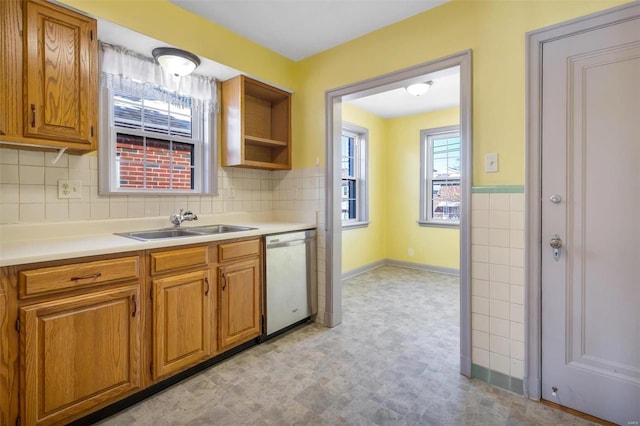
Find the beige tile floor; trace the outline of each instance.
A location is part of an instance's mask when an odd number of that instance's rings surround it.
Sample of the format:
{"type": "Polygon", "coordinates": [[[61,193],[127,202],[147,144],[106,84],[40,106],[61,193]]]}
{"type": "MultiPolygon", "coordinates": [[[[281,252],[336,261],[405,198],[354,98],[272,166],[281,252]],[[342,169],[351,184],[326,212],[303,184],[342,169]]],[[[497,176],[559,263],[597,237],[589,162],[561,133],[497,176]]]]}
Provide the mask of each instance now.
{"type": "Polygon", "coordinates": [[[343,323],[331,330],[315,324],[307,325],[241,353],[101,422],[103,426],[138,425],[476,425],[586,425],[591,423],[500,389],[458,374],[459,345],[458,278],[436,273],[386,266],[345,281],[343,291],[343,323]]]}

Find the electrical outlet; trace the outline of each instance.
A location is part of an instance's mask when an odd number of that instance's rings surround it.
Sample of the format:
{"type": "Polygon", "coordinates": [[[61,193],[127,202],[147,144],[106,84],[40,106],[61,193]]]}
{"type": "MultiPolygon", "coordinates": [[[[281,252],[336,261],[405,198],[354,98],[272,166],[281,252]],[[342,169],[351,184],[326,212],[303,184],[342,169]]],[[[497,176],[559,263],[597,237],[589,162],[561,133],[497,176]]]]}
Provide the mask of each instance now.
{"type": "Polygon", "coordinates": [[[58,180],[58,199],[77,199],[82,198],[82,182],[78,180],[58,180]]]}

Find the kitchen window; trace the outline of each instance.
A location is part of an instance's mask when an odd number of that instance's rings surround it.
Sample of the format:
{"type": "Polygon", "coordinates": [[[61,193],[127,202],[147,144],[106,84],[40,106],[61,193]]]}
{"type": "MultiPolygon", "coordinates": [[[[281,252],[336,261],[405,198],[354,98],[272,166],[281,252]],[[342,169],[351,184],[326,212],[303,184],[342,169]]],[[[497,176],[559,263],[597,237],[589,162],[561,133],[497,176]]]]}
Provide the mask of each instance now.
{"type": "Polygon", "coordinates": [[[433,226],[456,227],[460,225],[460,207],[461,193],[460,188],[461,170],[460,156],[461,150],[459,126],[449,126],[421,131],[420,137],[421,149],[420,214],[419,224],[423,226],[433,226]]]}
{"type": "Polygon", "coordinates": [[[217,190],[215,123],[216,115],[216,81],[196,76],[179,77],[163,75],[160,67],[149,59],[136,56],[124,49],[102,44],[103,66],[101,97],[101,128],[99,158],[100,163],[99,188],[101,194],[215,194],[217,190]],[[124,66],[125,70],[113,70],[117,67],[124,66]]]}
{"type": "Polygon", "coordinates": [[[349,123],[343,123],[341,139],[341,209],[342,225],[346,228],[363,227],[368,225],[368,182],[367,149],[368,129],[349,123]]]}

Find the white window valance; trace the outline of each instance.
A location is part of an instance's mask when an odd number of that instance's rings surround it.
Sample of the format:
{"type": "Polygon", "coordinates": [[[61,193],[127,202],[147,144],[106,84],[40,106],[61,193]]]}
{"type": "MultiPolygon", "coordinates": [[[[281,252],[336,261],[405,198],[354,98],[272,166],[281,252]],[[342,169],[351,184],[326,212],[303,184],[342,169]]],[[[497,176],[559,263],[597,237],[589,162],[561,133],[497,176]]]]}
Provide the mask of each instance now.
{"type": "Polygon", "coordinates": [[[153,59],[142,56],[123,47],[100,42],[101,86],[134,95],[139,94],[142,98],[142,92],[147,84],[155,88],[162,88],[167,95],[163,101],[181,106],[180,104],[184,97],[189,97],[195,105],[202,106],[207,111],[218,113],[218,106],[217,81],[213,78],[201,76],[195,74],[179,77],[165,72],[153,59]]]}

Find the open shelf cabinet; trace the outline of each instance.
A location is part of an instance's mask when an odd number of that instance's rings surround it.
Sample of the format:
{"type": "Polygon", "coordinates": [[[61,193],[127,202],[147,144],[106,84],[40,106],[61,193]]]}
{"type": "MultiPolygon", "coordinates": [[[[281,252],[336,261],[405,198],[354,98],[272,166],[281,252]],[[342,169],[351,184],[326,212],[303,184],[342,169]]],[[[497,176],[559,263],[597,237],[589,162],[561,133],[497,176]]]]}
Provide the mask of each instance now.
{"type": "Polygon", "coordinates": [[[222,83],[222,166],[229,166],[273,170],[291,170],[291,95],[287,92],[241,75],[222,83]]]}

